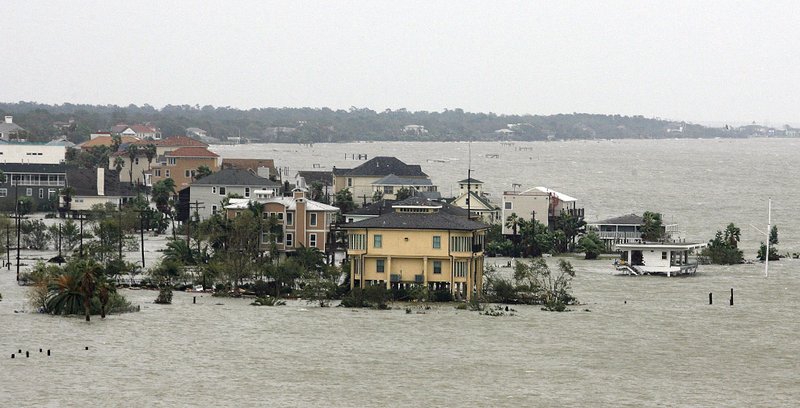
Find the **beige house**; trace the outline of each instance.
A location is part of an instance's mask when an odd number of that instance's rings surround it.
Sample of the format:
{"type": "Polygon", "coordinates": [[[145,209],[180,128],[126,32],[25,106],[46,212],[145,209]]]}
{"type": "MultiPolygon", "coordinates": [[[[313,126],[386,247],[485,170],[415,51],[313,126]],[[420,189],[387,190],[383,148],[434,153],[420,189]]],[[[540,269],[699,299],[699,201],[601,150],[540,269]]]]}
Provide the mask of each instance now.
{"type": "Polygon", "coordinates": [[[577,215],[583,216],[583,209],[576,208],[577,204],[577,199],[550,189],[545,187],[536,187],[521,191],[505,191],[503,194],[501,210],[501,220],[503,227],[503,234],[508,235],[513,234],[513,229],[507,226],[505,222],[513,213],[520,218],[528,220],[534,219],[548,227],[550,227],[555,217],[559,216],[562,211],[573,212],[577,215]]]}
{"type": "MultiPolygon", "coordinates": [[[[167,167],[167,153],[182,148],[192,147],[207,148],[207,144],[185,136],[175,136],[160,140],[150,140],[128,139],[133,141],[128,143],[124,142],[126,140],[123,136],[123,144],[118,151],[109,156],[109,169],[115,169],[117,157],[121,159],[122,165],[119,173],[120,181],[131,183],[131,173],[134,184],[142,184],[150,186],[157,180],[150,179],[158,173],[160,179],[169,178],[175,172],[170,168],[170,176],[165,176],[166,171],[155,172],[154,169],[161,167],[167,167]],[[131,161],[126,148],[131,144],[137,145],[138,155],[131,161]],[[156,151],[152,162],[148,161],[145,151],[149,145],[154,146],[156,151]],[[133,165],[133,173],[129,170],[133,165]]],[[[213,171],[216,167],[210,167],[213,171]]]]}
{"type": "Polygon", "coordinates": [[[352,169],[341,169],[333,167],[333,178],[334,194],[347,188],[351,192],[355,203],[370,203],[376,190],[375,182],[391,175],[404,179],[420,180],[429,180],[429,176],[422,171],[420,165],[408,165],[394,157],[378,156],[352,169]]]}
{"type": "Polygon", "coordinates": [[[221,161],[220,156],[203,147],[182,147],[180,148],[166,152],[164,156],[165,161],[154,167],[150,171],[150,182],[154,184],[161,180],[169,178],[175,180],[176,191],[179,191],[189,186],[194,179],[198,168],[202,166],[206,166],[213,172],[217,172],[220,168],[221,161]]]}

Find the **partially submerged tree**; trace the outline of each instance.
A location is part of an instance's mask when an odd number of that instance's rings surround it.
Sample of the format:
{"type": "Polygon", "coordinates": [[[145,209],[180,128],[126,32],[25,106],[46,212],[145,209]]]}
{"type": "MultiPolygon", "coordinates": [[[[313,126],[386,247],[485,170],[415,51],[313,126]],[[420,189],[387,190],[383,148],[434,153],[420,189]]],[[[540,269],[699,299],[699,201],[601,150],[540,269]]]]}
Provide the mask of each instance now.
{"type": "Polygon", "coordinates": [[[710,240],[707,247],[702,250],[701,256],[705,258],[710,262],[714,264],[738,264],[743,262],[743,252],[738,249],[738,243],[740,239],[740,229],[731,222],[726,228],[724,233],[718,230],[714,238],[710,240]]]}
{"type": "Polygon", "coordinates": [[[603,252],[604,246],[602,241],[595,231],[592,230],[578,240],[578,244],[576,248],[579,252],[585,252],[585,259],[597,259],[599,255],[603,252]]]}
{"type": "Polygon", "coordinates": [[[662,215],[659,213],[649,211],[645,211],[643,215],[643,223],[640,229],[643,241],[658,241],[666,239],[664,227],[662,223],[662,215]]]}

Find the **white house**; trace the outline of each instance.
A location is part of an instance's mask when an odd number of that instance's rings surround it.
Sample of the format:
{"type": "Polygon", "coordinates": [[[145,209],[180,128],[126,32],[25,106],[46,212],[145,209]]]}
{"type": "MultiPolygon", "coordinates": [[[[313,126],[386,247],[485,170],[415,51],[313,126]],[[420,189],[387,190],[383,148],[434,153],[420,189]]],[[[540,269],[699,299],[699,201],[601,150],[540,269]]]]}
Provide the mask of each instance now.
{"type": "Polygon", "coordinates": [[[0,141],[0,162],[5,163],[53,164],[57,164],[64,163],[66,151],[66,146],[57,144],[28,143],[0,141]]]}

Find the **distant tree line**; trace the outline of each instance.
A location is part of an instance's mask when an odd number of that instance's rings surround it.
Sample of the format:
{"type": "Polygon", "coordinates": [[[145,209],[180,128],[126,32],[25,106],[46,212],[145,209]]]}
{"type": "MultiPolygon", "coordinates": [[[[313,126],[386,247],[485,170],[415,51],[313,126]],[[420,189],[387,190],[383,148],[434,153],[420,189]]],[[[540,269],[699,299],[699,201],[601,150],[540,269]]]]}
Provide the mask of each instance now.
{"type": "Polygon", "coordinates": [[[148,122],[160,128],[164,137],[185,134],[185,128],[198,127],[207,131],[208,135],[224,140],[235,136],[263,142],[301,143],[367,141],[438,141],[477,140],[532,141],[553,139],[566,140],[572,139],[675,138],[734,137],[745,136],[734,131],[640,116],[605,115],[580,113],[549,115],[509,115],[465,112],[461,109],[447,109],[441,112],[411,111],[404,109],[376,111],[369,109],[352,107],[348,110],[323,108],[266,108],[243,110],[229,107],[169,105],[159,109],[149,105],[138,106],[132,104],[127,106],[72,104],[50,105],[31,102],[0,103],[0,115],[14,115],[14,122],[25,128],[31,141],[46,141],[58,136],[66,136],[70,141],[78,143],[88,139],[91,133],[108,129],[117,123],[134,124],[148,122]],[[406,125],[416,125],[424,127],[405,130],[406,125]]]}

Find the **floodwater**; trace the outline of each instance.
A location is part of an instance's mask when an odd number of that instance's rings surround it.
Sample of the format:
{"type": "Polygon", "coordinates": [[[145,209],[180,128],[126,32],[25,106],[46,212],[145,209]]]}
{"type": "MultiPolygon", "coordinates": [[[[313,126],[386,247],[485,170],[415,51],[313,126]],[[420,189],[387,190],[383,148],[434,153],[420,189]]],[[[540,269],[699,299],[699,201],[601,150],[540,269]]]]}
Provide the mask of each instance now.
{"type": "MultiPolygon", "coordinates": [[[[771,263],[769,279],[764,277],[763,265],[703,266],[697,275],[677,278],[615,276],[608,260],[590,261],[575,259],[574,293],[584,304],[567,313],[548,313],[531,306],[514,306],[515,316],[489,317],[441,303],[407,314],[403,303],[388,311],[319,308],[298,300],[281,307],[251,307],[247,301],[176,292],[172,305],[153,305],[156,292],[124,290],[124,294],[143,310],[91,321],[14,312],[31,308],[25,305],[25,288],[15,286],[13,271],[0,274],[0,406],[329,406],[333,407],[436,406],[653,406],[795,406],[800,398],[800,325],[794,315],[800,306],[800,261],[787,259],[771,263]],[[734,306],[729,306],[730,288],[734,288],[734,306]],[[713,305],[708,305],[708,293],[713,292],[713,305]],[[51,349],[50,358],[38,348],[51,349]]],[[[688,238],[705,241],[731,220],[742,227],[745,252],[754,252],[760,238],[747,224],[766,227],[766,196],[774,197],[773,221],[781,227],[781,251],[797,251],[797,222],[791,215],[798,202],[797,170],[787,165],[800,140],[623,141],[516,144],[533,147],[537,152],[473,142],[473,176],[494,185],[508,175],[509,181],[486,188],[496,194],[514,183],[549,186],[580,199],[590,217],[608,217],[645,209],[662,211],[682,226],[688,238]],[[680,153],[681,160],[653,163],[680,153]],[[495,149],[501,159],[484,158],[495,149]]],[[[307,160],[327,167],[359,164],[343,158],[343,153],[393,154],[406,161],[420,163],[444,192],[466,169],[467,144],[367,143],[304,148],[277,145],[259,146],[265,158],[276,157],[280,167],[307,160]],[[300,159],[289,162],[286,150],[303,152],[300,159]],[[337,160],[332,163],[317,157],[320,153],[337,160]],[[427,163],[427,157],[451,161],[427,163]]],[[[222,147],[224,157],[255,151],[251,147],[222,147]]],[[[488,259],[503,266],[507,259],[488,259]]]]}

